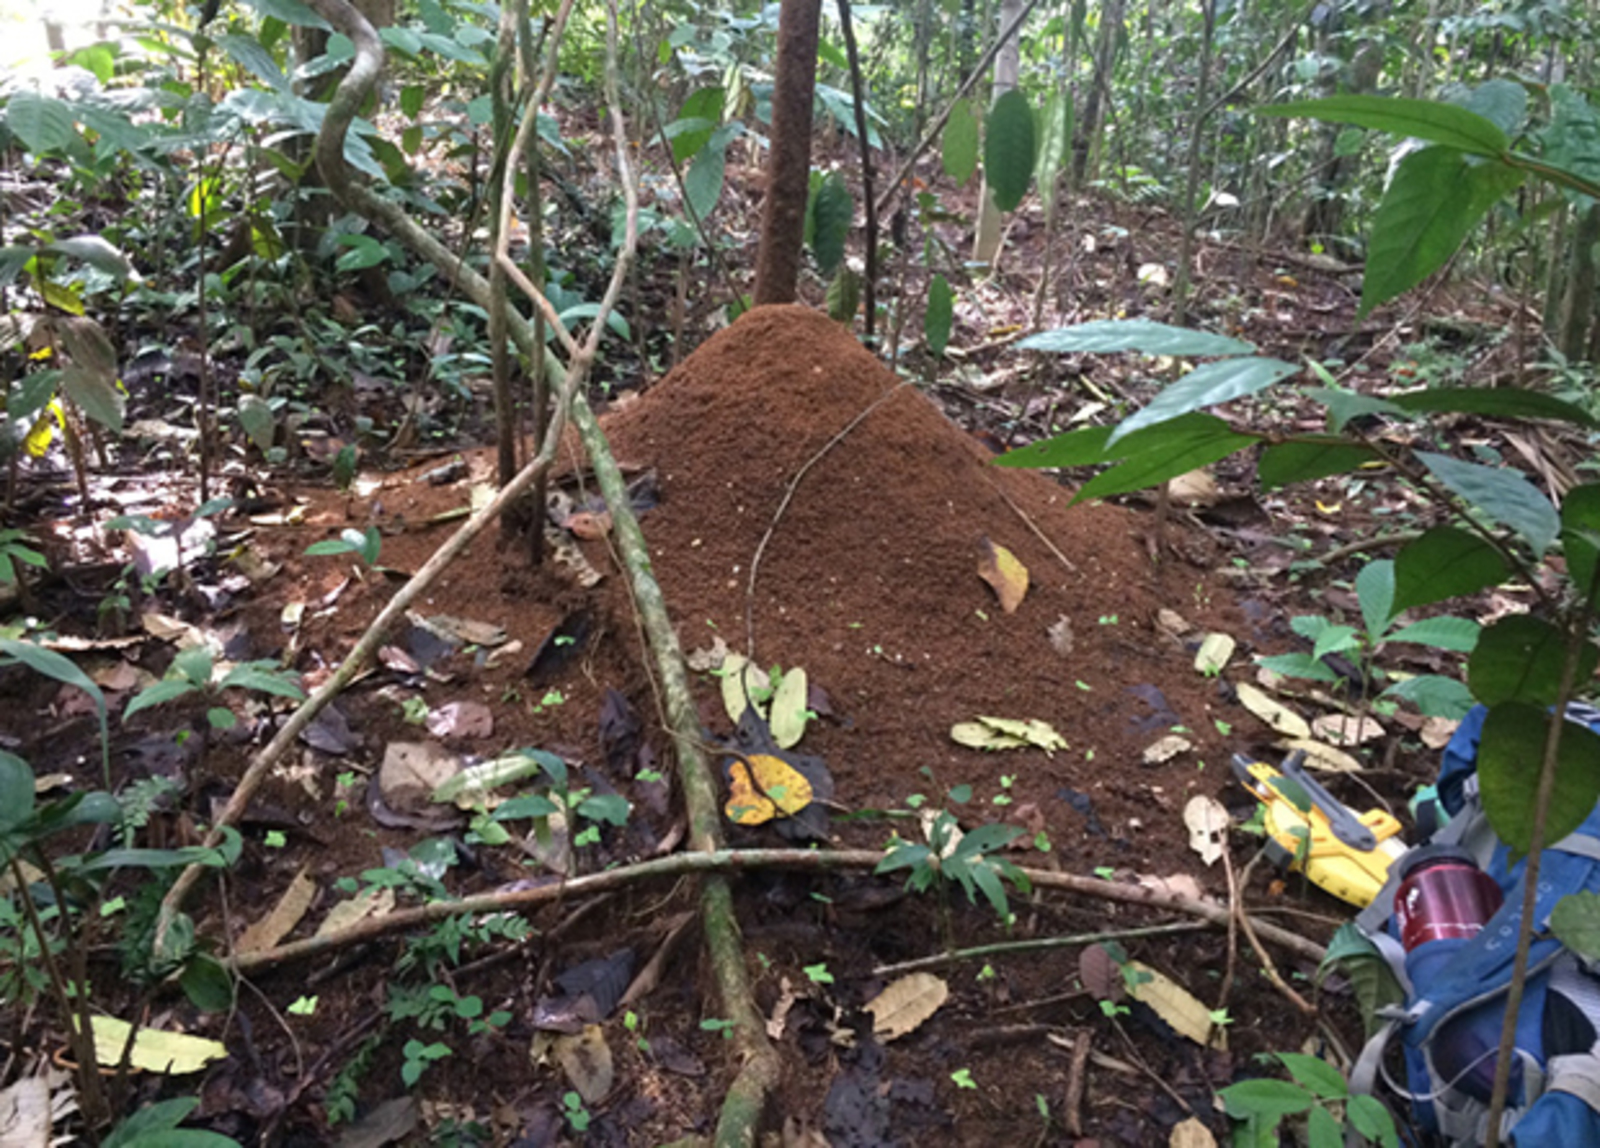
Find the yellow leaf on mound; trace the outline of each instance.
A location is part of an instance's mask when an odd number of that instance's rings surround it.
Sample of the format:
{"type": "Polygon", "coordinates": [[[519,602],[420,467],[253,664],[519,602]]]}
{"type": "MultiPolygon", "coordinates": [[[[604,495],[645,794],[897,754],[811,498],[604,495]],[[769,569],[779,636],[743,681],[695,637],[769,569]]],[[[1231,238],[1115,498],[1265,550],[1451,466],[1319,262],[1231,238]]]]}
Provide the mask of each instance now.
{"type": "Polygon", "coordinates": [[[780,758],[770,755],[754,755],[745,760],[735,760],[730,767],[730,796],[724,809],[730,820],[742,825],[759,825],[776,817],[797,814],[813,801],[813,790],[809,781],[780,758]]]}
{"type": "Polygon", "coordinates": [[[986,536],[981,541],[982,551],[977,574],[994,590],[1004,612],[1013,614],[1023,600],[1029,587],[1029,571],[1008,549],[993,542],[986,536]]]}

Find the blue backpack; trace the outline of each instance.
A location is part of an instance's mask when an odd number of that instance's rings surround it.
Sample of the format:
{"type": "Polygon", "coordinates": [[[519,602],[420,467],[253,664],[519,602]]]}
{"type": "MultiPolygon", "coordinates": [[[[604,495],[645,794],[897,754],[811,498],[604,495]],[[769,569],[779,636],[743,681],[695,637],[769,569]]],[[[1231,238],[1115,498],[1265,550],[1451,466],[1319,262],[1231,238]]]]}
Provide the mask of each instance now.
{"type": "MultiPolygon", "coordinates": [[[[1484,1143],[1489,1093],[1522,910],[1524,862],[1510,863],[1509,848],[1492,832],[1477,796],[1476,754],[1486,711],[1480,705],[1464,719],[1446,749],[1438,784],[1439,801],[1451,819],[1428,844],[1466,850],[1503,891],[1505,903],[1472,939],[1432,941],[1407,953],[1401,948],[1392,915],[1395,880],[1356,921],[1387,961],[1405,992],[1405,1006],[1384,1011],[1385,1024],[1368,1043],[1351,1074],[1352,1091],[1373,1093],[1379,1077],[1412,1102],[1417,1123],[1457,1148],[1484,1143]],[[1384,1069],[1385,1051],[1397,1037],[1403,1047],[1407,1081],[1395,1082],[1384,1069]]],[[[1529,975],[1519,1015],[1516,1056],[1501,1138],[1524,1148],[1600,1145],[1600,969],[1581,959],[1548,931],[1550,916],[1557,903],[1572,892],[1600,891],[1600,809],[1599,805],[1577,831],[1545,848],[1541,865],[1529,975]]],[[[1575,704],[1568,707],[1568,719],[1600,732],[1600,710],[1575,704]]]]}

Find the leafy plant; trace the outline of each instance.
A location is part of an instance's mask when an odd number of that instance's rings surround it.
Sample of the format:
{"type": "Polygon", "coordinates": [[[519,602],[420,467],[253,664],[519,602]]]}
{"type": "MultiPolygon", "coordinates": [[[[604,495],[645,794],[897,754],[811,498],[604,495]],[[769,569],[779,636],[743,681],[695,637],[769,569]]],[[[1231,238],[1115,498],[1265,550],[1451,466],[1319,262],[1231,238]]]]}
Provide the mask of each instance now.
{"type": "Polygon", "coordinates": [[[367,527],[364,531],[346,527],[337,538],[318,541],[307,547],[305,554],[309,556],[324,556],[344,554],[354,554],[367,566],[376,567],[381,549],[381,536],[375,527],[367,527]]]}
{"type": "MultiPolygon", "coordinates": [[[[305,696],[294,680],[295,675],[268,660],[248,662],[234,667],[213,684],[215,665],[210,651],[204,645],[181,651],[175,656],[166,678],[147,687],[130,700],[122,715],[124,721],[144,709],[169,703],[193,694],[200,694],[215,703],[225,689],[241,689],[301,701],[305,696]]],[[[206,714],[212,729],[224,730],[232,728],[237,719],[230,707],[213,703],[206,714]]]]}
{"type": "Polygon", "coordinates": [[[1280,1144],[1279,1128],[1287,1118],[1304,1116],[1305,1132],[1309,1148],[1340,1148],[1348,1143],[1346,1133],[1353,1133],[1357,1143],[1380,1145],[1384,1148],[1398,1148],[1400,1142],[1393,1119],[1380,1102],[1368,1095],[1352,1096],[1342,1072],[1319,1057],[1295,1053],[1263,1054],[1264,1061],[1277,1060],[1289,1071],[1292,1081],[1263,1078],[1239,1082],[1218,1091],[1230,1117],[1240,1122],[1233,1143],[1240,1148],[1266,1148],[1280,1144]]]}
{"type": "Polygon", "coordinates": [[[129,1116],[116,1125],[100,1143],[102,1148],[239,1148],[239,1142],[231,1137],[212,1131],[180,1128],[181,1124],[200,1103],[199,1097],[184,1097],[152,1104],[129,1116]]]}
{"type": "Polygon", "coordinates": [[[937,884],[942,888],[952,881],[964,890],[973,903],[980,890],[1004,922],[1009,922],[1011,915],[1004,884],[1007,879],[1025,894],[1032,888],[1024,872],[998,854],[1023,832],[1014,826],[990,824],[962,833],[953,814],[942,810],[929,826],[927,845],[895,840],[874,872],[881,874],[909,868],[907,886],[922,893],[937,884]]]}
{"type": "Polygon", "coordinates": [[[20,581],[19,565],[42,569],[47,568],[48,563],[44,555],[27,544],[36,541],[24,531],[19,529],[0,529],[0,585],[17,585],[20,581]]]}

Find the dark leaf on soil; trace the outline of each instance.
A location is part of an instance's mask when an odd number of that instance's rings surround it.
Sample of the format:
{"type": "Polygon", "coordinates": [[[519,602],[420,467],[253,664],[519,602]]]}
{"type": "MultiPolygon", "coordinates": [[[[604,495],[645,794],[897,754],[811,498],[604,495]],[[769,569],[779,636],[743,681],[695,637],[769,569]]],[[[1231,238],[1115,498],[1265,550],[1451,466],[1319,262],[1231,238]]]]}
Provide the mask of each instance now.
{"type": "Polygon", "coordinates": [[[566,616],[550,631],[537,647],[526,671],[526,676],[536,681],[560,673],[583,648],[593,628],[593,618],[589,610],[580,610],[566,616]]]}
{"type": "Polygon", "coordinates": [[[825,1099],[823,1109],[824,1130],[832,1148],[889,1148],[897,1143],[891,1136],[890,1103],[881,1086],[881,1071],[884,1057],[882,1048],[868,1038],[858,1046],[854,1062],[846,1065],[832,1083],[825,1099]]]}
{"type": "Polygon", "coordinates": [[[1140,684],[1126,688],[1128,692],[1143,701],[1150,708],[1150,713],[1142,717],[1136,716],[1131,719],[1131,727],[1136,734],[1144,735],[1167,729],[1176,724],[1181,724],[1181,720],[1161,690],[1154,685],[1140,684]]]}
{"type": "Polygon", "coordinates": [[[351,729],[347,718],[337,704],[328,704],[299,736],[303,741],[314,749],[336,756],[344,756],[363,744],[363,739],[351,729]]]}
{"type": "Polygon", "coordinates": [[[1056,795],[1086,819],[1086,830],[1094,837],[1107,837],[1107,832],[1096,811],[1089,795],[1070,788],[1061,788],[1056,795]]]}
{"type": "Polygon", "coordinates": [[[562,995],[542,997],[535,1004],[533,1024],[537,1029],[567,1033],[579,1032],[586,1024],[602,1022],[612,1012],[631,980],[635,956],[631,949],[621,949],[606,957],[586,961],[567,970],[554,980],[562,995]]]}
{"type": "Polygon", "coordinates": [[[603,695],[599,719],[599,738],[609,771],[615,776],[630,776],[637,753],[639,732],[641,728],[637,715],[625,696],[613,688],[607,687],[603,695]]]}
{"type": "Polygon", "coordinates": [[[649,1056],[665,1071],[678,1075],[693,1078],[705,1076],[707,1070],[705,1063],[674,1037],[665,1035],[650,1038],[649,1056]]]}

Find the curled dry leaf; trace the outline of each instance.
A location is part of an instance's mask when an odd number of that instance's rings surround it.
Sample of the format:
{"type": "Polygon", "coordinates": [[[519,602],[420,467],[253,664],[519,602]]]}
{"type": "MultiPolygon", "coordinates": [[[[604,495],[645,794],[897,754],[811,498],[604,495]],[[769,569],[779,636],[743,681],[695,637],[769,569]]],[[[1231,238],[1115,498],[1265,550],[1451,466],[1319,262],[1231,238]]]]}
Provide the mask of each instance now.
{"type": "Polygon", "coordinates": [[[686,662],[690,669],[696,672],[706,672],[721,668],[729,652],[725,639],[720,635],[716,635],[711,646],[707,648],[698,648],[686,654],[686,662]]]}
{"type": "Polygon", "coordinates": [[[608,510],[597,513],[585,511],[574,514],[568,518],[565,524],[566,529],[578,538],[585,540],[598,540],[609,534],[612,528],[612,519],[608,510]]]}
{"type": "Polygon", "coordinates": [[[1158,629],[1174,638],[1181,638],[1192,630],[1192,626],[1183,616],[1168,608],[1162,608],[1157,610],[1156,619],[1156,625],[1158,629]]]}
{"type": "Polygon", "coordinates": [[[1143,762],[1148,765],[1161,764],[1193,748],[1191,742],[1181,736],[1174,734],[1168,734],[1146,748],[1141,755],[1143,762]]]}
{"type": "Polygon", "coordinates": [[[952,740],[966,747],[984,750],[997,750],[1023,748],[1029,743],[1024,739],[1006,734],[979,721],[957,723],[952,726],[950,733],[952,740]]]}
{"type": "Polygon", "coordinates": [[[1239,700],[1249,711],[1277,732],[1292,738],[1310,738],[1311,728],[1304,719],[1250,683],[1239,683],[1236,688],[1239,700]]]}
{"type": "Polygon", "coordinates": [[[1085,990],[1097,999],[1115,1002],[1124,998],[1126,991],[1126,983],[1122,975],[1120,963],[1103,944],[1093,944],[1082,948],[1079,957],[1079,976],[1085,990]]]}
{"type": "Polygon", "coordinates": [[[494,724],[492,711],[484,703],[475,701],[450,702],[429,712],[426,722],[429,732],[438,737],[481,738],[492,736],[494,724]]]}
{"type": "Polygon", "coordinates": [[[1210,676],[1218,674],[1226,667],[1236,648],[1236,641],[1232,636],[1224,633],[1214,632],[1206,634],[1195,656],[1194,667],[1200,673],[1210,676]]]}
{"type": "Polygon", "coordinates": [[[949,991],[947,983],[935,975],[918,972],[902,977],[890,983],[863,1008],[874,1016],[874,1035],[885,1042],[892,1041],[913,1031],[933,1015],[947,1000],[949,991]]]}
{"type": "Polygon", "coordinates": [[[1437,717],[1428,717],[1424,722],[1420,732],[1420,737],[1424,745],[1431,749],[1442,749],[1450,742],[1460,721],[1437,717]]]}
{"type": "Polygon", "coordinates": [[[1133,975],[1129,977],[1129,995],[1147,1005],[1176,1031],[1199,1045],[1223,1049],[1227,1047],[1225,1029],[1212,1023],[1208,1008],[1181,986],[1142,962],[1131,961],[1127,967],[1133,975]]]}
{"type": "MultiPolygon", "coordinates": [[[[766,672],[742,655],[735,653],[727,653],[722,664],[721,692],[725,710],[733,724],[737,726],[755,695],[765,693],[770,687],[770,677],[766,672]]],[[[756,711],[764,716],[765,712],[760,705],[756,704],[756,711]]]]}
{"type": "Polygon", "coordinates": [[[1014,613],[1024,599],[1029,586],[1029,571],[1008,549],[993,542],[986,535],[981,541],[982,552],[977,573],[994,591],[1004,612],[1008,614],[1014,613]]]}
{"type": "Polygon", "coordinates": [[[560,1034],[553,1043],[551,1054],[564,1071],[572,1085],[586,1104],[597,1104],[609,1094],[615,1081],[614,1061],[602,1025],[590,1024],[577,1034],[560,1034]]]}
{"type": "Polygon", "coordinates": [[[1217,484],[1213,476],[1204,469],[1197,469],[1171,479],[1167,485],[1168,496],[1174,504],[1189,507],[1213,507],[1219,499],[1217,484]]]}
{"type": "Polygon", "coordinates": [[[1230,820],[1226,809],[1214,798],[1204,795],[1196,795],[1185,805],[1184,822],[1189,831],[1189,845],[1201,858],[1207,866],[1213,865],[1223,854],[1227,828],[1230,820]]]}
{"type": "Polygon", "coordinates": [[[1334,772],[1360,772],[1364,767],[1359,760],[1347,753],[1318,741],[1307,739],[1287,739],[1277,743],[1278,747],[1289,752],[1301,751],[1306,755],[1306,765],[1311,768],[1334,772]]]}
{"type": "Polygon", "coordinates": [[[1334,713],[1321,715],[1311,722],[1312,732],[1336,746],[1349,746],[1360,745],[1384,737],[1386,732],[1383,726],[1375,719],[1368,715],[1359,716],[1334,713]]]}

